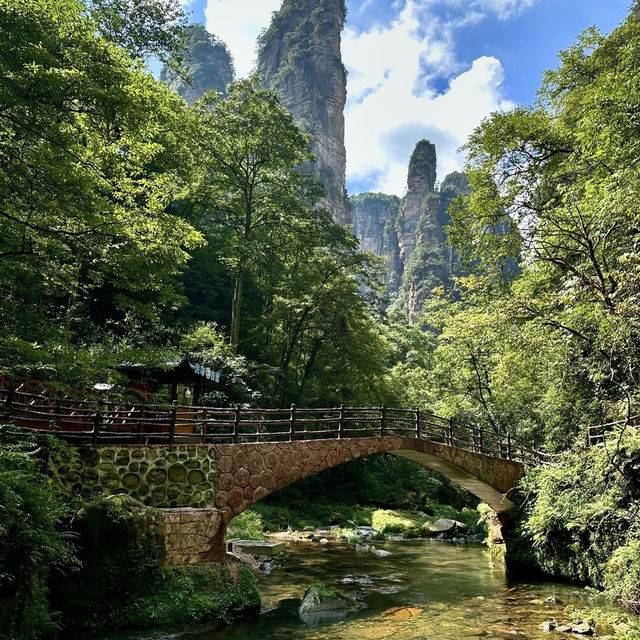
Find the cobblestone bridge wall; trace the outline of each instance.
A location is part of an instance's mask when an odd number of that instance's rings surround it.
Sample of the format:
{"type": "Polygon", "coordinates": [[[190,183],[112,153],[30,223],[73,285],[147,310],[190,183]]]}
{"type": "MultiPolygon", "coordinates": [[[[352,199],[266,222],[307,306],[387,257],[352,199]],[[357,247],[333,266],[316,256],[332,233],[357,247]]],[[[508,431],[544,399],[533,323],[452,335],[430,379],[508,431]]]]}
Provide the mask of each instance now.
{"type": "Polygon", "coordinates": [[[74,492],[86,494],[101,490],[108,494],[125,493],[147,505],[162,508],[190,507],[201,508],[215,507],[216,465],[216,451],[211,447],[188,445],[179,445],[173,447],[115,446],[83,447],[78,450],[78,459],[75,465],[61,468],[59,472],[66,487],[74,492]]]}

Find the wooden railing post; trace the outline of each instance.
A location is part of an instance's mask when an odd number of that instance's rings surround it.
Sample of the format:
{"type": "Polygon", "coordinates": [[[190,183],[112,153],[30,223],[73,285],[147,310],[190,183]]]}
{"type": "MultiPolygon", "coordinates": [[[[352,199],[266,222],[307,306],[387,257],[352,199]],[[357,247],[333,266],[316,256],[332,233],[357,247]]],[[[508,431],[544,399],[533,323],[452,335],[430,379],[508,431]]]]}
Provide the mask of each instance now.
{"type": "Polygon", "coordinates": [[[344,404],[341,404],[340,407],[339,417],[338,430],[338,438],[341,439],[343,438],[344,430],[344,408],[345,410],[344,404]]]}
{"type": "Polygon", "coordinates": [[[240,420],[240,406],[236,405],[234,417],[233,431],[232,438],[235,445],[238,441],[238,432],[240,420]]]}
{"type": "Polygon", "coordinates": [[[382,438],[385,434],[387,424],[385,423],[387,422],[386,417],[386,406],[382,405],[381,409],[380,428],[380,434],[382,438]]]}
{"type": "Polygon", "coordinates": [[[482,425],[479,429],[479,451],[478,451],[481,455],[483,452],[483,428],[482,425]]]}
{"type": "Polygon", "coordinates": [[[507,433],[507,459],[511,460],[512,456],[511,440],[511,436],[510,433],[507,433]]]}
{"type": "Polygon", "coordinates": [[[296,415],[296,405],[292,403],[290,410],[290,422],[289,437],[289,441],[292,442],[294,438],[295,425],[296,415]]]}
{"type": "Polygon", "coordinates": [[[445,428],[445,444],[448,446],[453,446],[453,427],[454,423],[453,418],[450,418],[446,427],[445,428]]]}
{"type": "Polygon", "coordinates": [[[59,431],[61,426],[61,418],[60,414],[61,408],[61,402],[59,398],[56,398],[54,408],[54,413],[53,426],[55,431],[59,431]]]}
{"type": "Polygon", "coordinates": [[[96,446],[99,440],[99,436],[102,424],[103,416],[104,400],[100,397],[98,404],[94,417],[94,422],[92,434],[92,446],[96,446]]]}
{"type": "Polygon", "coordinates": [[[417,439],[421,439],[420,423],[420,410],[421,409],[417,408],[415,409],[416,419],[415,427],[416,433],[416,437],[417,439]]]}
{"type": "Polygon", "coordinates": [[[7,399],[5,407],[6,411],[7,418],[10,418],[13,409],[13,405],[15,393],[15,389],[12,387],[7,387],[7,399]]]}
{"type": "Polygon", "coordinates": [[[173,446],[175,438],[175,433],[177,417],[177,399],[172,402],[171,414],[170,412],[169,437],[169,446],[173,446]]]}

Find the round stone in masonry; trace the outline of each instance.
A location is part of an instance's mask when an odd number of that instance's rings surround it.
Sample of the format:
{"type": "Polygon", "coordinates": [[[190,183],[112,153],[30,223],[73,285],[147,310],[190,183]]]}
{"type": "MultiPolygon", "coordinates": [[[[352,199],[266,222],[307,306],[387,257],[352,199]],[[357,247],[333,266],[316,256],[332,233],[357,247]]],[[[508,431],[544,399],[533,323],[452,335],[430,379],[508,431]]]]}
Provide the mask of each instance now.
{"type": "Polygon", "coordinates": [[[262,455],[258,452],[254,450],[247,458],[247,466],[251,474],[255,474],[260,472],[264,468],[264,463],[262,455]]]}
{"type": "Polygon", "coordinates": [[[264,459],[265,461],[266,466],[270,468],[274,468],[278,463],[279,461],[278,457],[276,453],[272,451],[266,454],[264,459]]]}
{"type": "Polygon", "coordinates": [[[265,489],[270,490],[276,487],[276,477],[272,470],[268,470],[263,471],[261,475],[261,484],[265,489]]]}
{"type": "Polygon", "coordinates": [[[233,475],[226,473],[221,475],[218,481],[218,489],[222,491],[228,492],[234,487],[235,483],[233,475]]]}
{"type": "Polygon", "coordinates": [[[247,454],[242,450],[238,450],[233,456],[233,460],[234,464],[238,467],[245,467],[247,464],[247,454]]]}
{"type": "Polygon", "coordinates": [[[247,469],[242,468],[235,472],[235,483],[240,487],[247,487],[251,479],[251,475],[247,469]]]}
{"type": "Polygon", "coordinates": [[[205,479],[204,473],[198,469],[193,469],[188,472],[187,479],[188,483],[191,485],[202,483],[205,479]]]}
{"type": "Polygon", "coordinates": [[[234,466],[233,460],[231,456],[222,456],[217,462],[217,468],[219,472],[226,473],[231,472],[234,466]]]}

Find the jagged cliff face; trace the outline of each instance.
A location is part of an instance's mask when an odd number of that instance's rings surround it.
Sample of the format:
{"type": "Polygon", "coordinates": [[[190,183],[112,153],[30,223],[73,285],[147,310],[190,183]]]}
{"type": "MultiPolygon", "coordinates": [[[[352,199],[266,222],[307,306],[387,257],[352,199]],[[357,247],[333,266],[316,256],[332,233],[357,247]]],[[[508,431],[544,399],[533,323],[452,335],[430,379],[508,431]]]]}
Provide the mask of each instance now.
{"type": "Polygon", "coordinates": [[[267,87],[278,92],[284,106],[290,110],[303,129],[312,135],[312,149],[316,156],[316,162],[308,168],[324,184],[327,194],[325,205],[329,208],[336,224],[348,224],[350,219],[345,193],[346,153],[344,143],[344,108],[346,100],[346,73],[341,56],[341,34],[346,14],[344,0],[284,0],[282,7],[274,16],[270,26],[259,40],[257,71],[267,87]]]}
{"type": "MultiPolygon", "coordinates": [[[[426,140],[421,140],[416,146],[412,154],[409,165],[407,183],[407,193],[403,201],[398,226],[398,236],[401,260],[405,265],[419,241],[418,224],[425,209],[437,209],[437,202],[428,196],[434,193],[436,174],[437,158],[435,145],[426,140]]],[[[429,215],[434,212],[425,212],[429,215]]]]}
{"type": "Polygon", "coordinates": [[[388,273],[386,281],[392,302],[391,311],[413,323],[418,321],[424,305],[434,288],[448,285],[457,266],[457,258],[453,249],[447,243],[445,228],[451,221],[447,212],[451,202],[457,195],[470,192],[465,174],[455,172],[444,178],[439,190],[435,189],[437,159],[435,145],[426,140],[421,140],[416,146],[410,160],[408,172],[407,193],[400,203],[396,197],[395,219],[393,207],[384,205],[394,197],[381,194],[364,194],[351,198],[354,233],[360,241],[361,247],[387,258],[388,273]]]}
{"type": "Polygon", "coordinates": [[[354,235],[359,239],[360,247],[363,251],[370,251],[387,259],[387,269],[385,281],[390,292],[396,292],[399,286],[402,273],[402,266],[399,253],[398,235],[395,227],[402,202],[400,198],[379,193],[366,193],[350,198],[351,215],[354,235]]]}
{"type": "Polygon", "coordinates": [[[234,80],[234,68],[232,58],[225,44],[214,35],[209,33],[203,24],[196,23],[188,26],[187,33],[185,67],[191,82],[185,82],[184,78],[178,76],[165,66],[161,73],[161,79],[186,100],[189,104],[193,104],[206,90],[214,90],[225,95],[229,84],[234,80]]]}

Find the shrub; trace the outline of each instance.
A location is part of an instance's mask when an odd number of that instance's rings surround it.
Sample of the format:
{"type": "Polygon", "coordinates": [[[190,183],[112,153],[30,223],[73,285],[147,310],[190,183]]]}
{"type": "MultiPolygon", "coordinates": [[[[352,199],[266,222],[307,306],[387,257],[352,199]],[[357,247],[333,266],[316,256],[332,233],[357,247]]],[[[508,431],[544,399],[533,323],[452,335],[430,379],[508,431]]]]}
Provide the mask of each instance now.
{"type": "Polygon", "coordinates": [[[373,528],[382,533],[401,533],[411,536],[419,536],[422,526],[428,519],[415,513],[406,511],[376,510],[372,516],[372,524],[373,528]]]}
{"type": "Polygon", "coordinates": [[[637,606],[638,590],[634,586],[640,576],[640,556],[636,530],[637,514],[640,509],[640,433],[636,430],[629,430],[618,438],[609,440],[606,445],[587,448],[581,444],[559,458],[557,464],[531,470],[521,484],[519,499],[522,505],[514,543],[507,548],[512,560],[532,565],[551,575],[579,581],[600,588],[605,587],[614,597],[627,600],[629,606],[637,606]]]}
{"type": "Polygon", "coordinates": [[[71,457],[70,451],[65,445],[52,438],[35,437],[29,434],[15,435],[0,427],[0,605],[0,634],[13,639],[26,640],[54,633],[59,626],[49,608],[48,580],[50,569],[73,566],[75,562],[72,546],[62,524],[67,513],[69,498],[58,484],[47,475],[47,459],[51,457],[71,457]]]}
{"type": "Polygon", "coordinates": [[[255,579],[251,571],[246,568],[239,569],[236,579],[231,579],[228,566],[219,564],[188,567],[171,567],[161,569],[161,582],[147,594],[138,594],[121,612],[121,625],[130,628],[173,628],[205,622],[218,621],[229,623],[242,615],[259,612],[261,602],[255,579]]]}
{"type": "Polygon", "coordinates": [[[231,520],[228,527],[227,537],[231,539],[265,540],[264,527],[261,514],[250,510],[242,513],[231,520]]]}
{"type": "Polygon", "coordinates": [[[605,565],[603,583],[607,594],[636,614],[640,614],[640,540],[635,540],[617,549],[605,565]]]}

